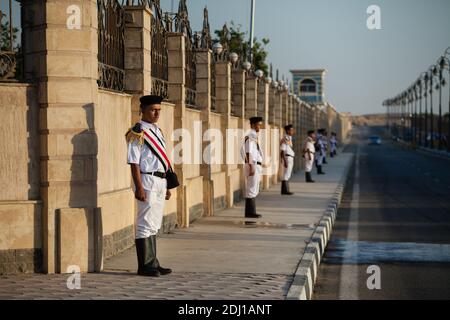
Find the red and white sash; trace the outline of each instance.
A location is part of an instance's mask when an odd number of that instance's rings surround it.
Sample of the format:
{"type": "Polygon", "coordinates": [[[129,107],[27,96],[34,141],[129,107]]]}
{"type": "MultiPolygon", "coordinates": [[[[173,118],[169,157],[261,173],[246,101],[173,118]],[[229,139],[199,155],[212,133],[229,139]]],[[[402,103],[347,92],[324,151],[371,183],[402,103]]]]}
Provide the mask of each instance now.
{"type": "Polygon", "coordinates": [[[144,135],[144,139],[145,143],[159,160],[164,168],[165,172],[172,171],[172,167],[169,159],[167,155],[164,140],[161,140],[153,130],[145,128],[142,128],[144,135]]]}

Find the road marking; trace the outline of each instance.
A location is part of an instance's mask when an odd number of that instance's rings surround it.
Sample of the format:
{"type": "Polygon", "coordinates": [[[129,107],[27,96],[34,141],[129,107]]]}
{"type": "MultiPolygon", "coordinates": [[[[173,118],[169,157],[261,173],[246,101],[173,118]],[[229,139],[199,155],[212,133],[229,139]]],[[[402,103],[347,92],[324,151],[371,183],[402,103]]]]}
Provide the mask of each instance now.
{"type": "MultiPolygon", "coordinates": [[[[360,177],[360,145],[358,142],[356,150],[355,173],[352,194],[352,200],[350,204],[350,215],[347,234],[347,240],[353,240],[356,244],[356,250],[357,250],[359,235],[358,227],[359,207],[359,203],[360,187],[359,183],[360,177]]],[[[346,263],[345,258],[341,266],[339,293],[339,300],[358,300],[358,289],[359,269],[357,264],[346,263]]],[[[355,250],[355,246],[344,248],[344,252],[350,252],[355,250]]]]}
{"type": "Polygon", "coordinates": [[[402,242],[380,242],[358,241],[335,239],[331,242],[332,249],[327,252],[327,264],[340,264],[344,262],[347,264],[365,264],[388,263],[396,262],[419,263],[450,263],[450,244],[426,243],[402,242]]]}

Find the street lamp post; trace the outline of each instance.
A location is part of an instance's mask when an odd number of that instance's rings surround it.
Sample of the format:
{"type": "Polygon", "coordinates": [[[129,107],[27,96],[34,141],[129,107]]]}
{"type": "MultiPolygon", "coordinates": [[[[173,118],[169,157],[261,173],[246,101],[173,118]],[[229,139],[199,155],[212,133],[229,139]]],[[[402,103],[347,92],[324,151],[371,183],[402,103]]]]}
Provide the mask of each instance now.
{"type": "Polygon", "coordinates": [[[443,149],[442,148],[442,88],[445,84],[443,77],[443,71],[445,67],[445,61],[444,57],[441,57],[441,59],[439,59],[437,63],[439,70],[439,82],[438,86],[439,90],[439,118],[438,122],[439,142],[439,150],[443,149]]]}
{"type": "Polygon", "coordinates": [[[421,79],[419,78],[416,82],[416,88],[417,98],[419,101],[419,107],[418,126],[418,141],[420,146],[422,146],[422,88],[421,79]]]}
{"type": "Polygon", "coordinates": [[[414,103],[413,122],[414,142],[417,146],[417,90],[416,85],[414,82],[412,89],[412,95],[414,103]]]}
{"type": "Polygon", "coordinates": [[[411,144],[412,143],[414,142],[413,133],[413,101],[412,88],[411,86],[408,90],[408,96],[409,110],[408,114],[409,126],[409,136],[411,140],[411,144]]]}
{"type": "Polygon", "coordinates": [[[435,118],[433,110],[433,98],[434,82],[434,78],[437,77],[438,71],[438,69],[435,64],[429,67],[430,77],[430,88],[429,92],[430,96],[430,115],[431,119],[430,128],[430,135],[431,149],[434,149],[434,133],[434,126],[435,118]]]}
{"type": "Polygon", "coordinates": [[[253,63],[253,55],[254,39],[254,35],[255,17],[255,13],[256,5],[255,1],[257,0],[251,0],[251,13],[250,30],[249,49],[249,58],[251,63],[253,63]]]}
{"type": "Polygon", "coordinates": [[[425,73],[424,76],[423,81],[424,79],[424,85],[425,93],[424,91],[425,105],[424,124],[425,137],[424,144],[425,147],[428,147],[428,83],[429,77],[428,73],[425,73]]]}
{"type": "MultiPolygon", "coordinates": [[[[446,144],[447,142],[447,151],[450,152],[450,58],[447,58],[447,56],[450,56],[450,47],[446,49],[446,50],[443,57],[444,59],[444,68],[447,68],[449,72],[449,82],[448,84],[449,88],[448,105],[447,124],[447,128],[448,132],[447,133],[447,139],[446,144]]],[[[442,85],[445,86],[445,83],[442,85]]]]}

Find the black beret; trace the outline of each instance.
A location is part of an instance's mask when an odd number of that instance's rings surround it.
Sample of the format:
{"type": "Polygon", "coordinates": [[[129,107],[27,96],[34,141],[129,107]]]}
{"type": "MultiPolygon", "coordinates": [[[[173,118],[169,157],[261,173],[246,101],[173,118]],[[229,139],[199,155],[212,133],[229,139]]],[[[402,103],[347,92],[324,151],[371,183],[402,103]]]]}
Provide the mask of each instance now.
{"type": "Polygon", "coordinates": [[[255,124],[259,122],[262,122],[263,120],[263,118],[261,117],[252,117],[248,120],[250,120],[250,124],[255,124]]]}
{"type": "Polygon", "coordinates": [[[313,134],[314,133],[316,132],[314,130],[310,130],[306,133],[309,135],[313,134]]]}
{"type": "Polygon", "coordinates": [[[141,106],[147,106],[151,105],[160,104],[164,100],[163,97],[156,95],[145,95],[147,96],[142,96],[140,99],[141,106]]]}
{"type": "Polygon", "coordinates": [[[284,127],[284,129],[286,132],[293,128],[293,125],[291,124],[287,125],[284,127]]]}

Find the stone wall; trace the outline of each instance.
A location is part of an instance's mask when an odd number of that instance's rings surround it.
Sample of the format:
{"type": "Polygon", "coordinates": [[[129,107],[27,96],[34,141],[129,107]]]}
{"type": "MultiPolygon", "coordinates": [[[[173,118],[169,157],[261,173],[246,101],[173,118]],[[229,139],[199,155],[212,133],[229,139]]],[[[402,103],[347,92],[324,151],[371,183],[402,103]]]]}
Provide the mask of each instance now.
{"type": "Polygon", "coordinates": [[[40,184],[38,111],[37,104],[37,88],[33,85],[13,83],[0,83],[0,126],[2,133],[0,141],[0,193],[0,274],[19,272],[35,272],[41,270],[42,262],[42,228],[41,213],[42,205],[39,192],[40,184]]]}

